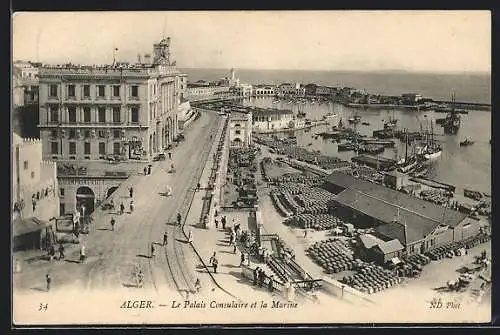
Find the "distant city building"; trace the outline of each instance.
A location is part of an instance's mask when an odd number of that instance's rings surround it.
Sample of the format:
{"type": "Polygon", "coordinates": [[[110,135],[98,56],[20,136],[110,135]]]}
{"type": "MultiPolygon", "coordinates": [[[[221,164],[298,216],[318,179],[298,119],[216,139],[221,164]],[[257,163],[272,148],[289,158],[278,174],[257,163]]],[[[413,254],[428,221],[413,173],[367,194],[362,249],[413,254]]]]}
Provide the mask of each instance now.
{"type": "Polygon", "coordinates": [[[254,85],[252,95],[257,97],[264,96],[275,96],[276,94],[275,87],[271,86],[258,85],[254,85]]]}
{"type": "Polygon", "coordinates": [[[405,93],[403,94],[402,95],[402,100],[403,104],[412,105],[416,103],[421,100],[422,100],[422,96],[420,94],[412,93],[405,93]]]}
{"type": "Polygon", "coordinates": [[[118,160],[143,159],[151,159],[154,154],[162,152],[164,148],[172,144],[178,133],[178,106],[184,98],[186,77],[177,70],[170,54],[170,37],[154,45],[153,64],[114,64],[110,66],[82,66],[70,65],[41,67],[39,71],[40,87],[40,127],[44,159],[65,160],[101,160],[111,156],[118,160]]]}
{"type": "Polygon", "coordinates": [[[293,95],[293,96],[298,95],[304,95],[305,93],[305,88],[301,87],[300,83],[283,83],[279,85],[278,86],[278,94],[282,96],[286,96],[293,95]]]}
{"type": "Polygon", "coordinates": [[[252,113],[231,112],[229,119],[229,143],[230,147],[248,147],[252,142],[252,113]]]}
{"type": "Polygon", "coordinates": [[[252,85],[248,84],[239,84],[233,88],[232,91],[235,95],[243,97],[251,97],[252,95],[252,89],[253,89],[252,85]]]}
{"type": "Polygon", "coordinates": [[[59,216],[59,193],[56,169],[56,163],[42,160],[42,142],[38,139],[24,139],[15,133],[13,134],[11,149],[12,159],[12,185],[13,215],[14,222],[19,218],[24,219],[32,217],[47,221],[52,218],[59,216]]]}
{"type": "Polygon", "coordinates": [[[317,85],[312,83],[311,83],[304,86],[304,92],[305,96],[311,97],[309,96],[315,96],[316,94],[317,85]]]}
{"type": "Polygon", "coordinates": [[[291,123],[294,119],[294,115],[292,111],[288,110],[261,109],[255,109],[252,111],[253,129],[257,131],[265,131],[276,130],[280,129],[291,128],[291,123]]]}

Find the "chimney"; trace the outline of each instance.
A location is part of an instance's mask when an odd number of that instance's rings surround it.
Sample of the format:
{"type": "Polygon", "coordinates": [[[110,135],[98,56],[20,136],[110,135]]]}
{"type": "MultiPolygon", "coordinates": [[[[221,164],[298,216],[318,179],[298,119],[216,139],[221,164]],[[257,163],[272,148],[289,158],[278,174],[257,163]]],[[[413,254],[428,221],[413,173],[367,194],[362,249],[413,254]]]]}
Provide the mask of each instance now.
{"type": "Polygon", "coordinates": [[[141,59],[141,54],[138,54],[137,56],[137,60],[138,64],[142,64],[141,59]]]}

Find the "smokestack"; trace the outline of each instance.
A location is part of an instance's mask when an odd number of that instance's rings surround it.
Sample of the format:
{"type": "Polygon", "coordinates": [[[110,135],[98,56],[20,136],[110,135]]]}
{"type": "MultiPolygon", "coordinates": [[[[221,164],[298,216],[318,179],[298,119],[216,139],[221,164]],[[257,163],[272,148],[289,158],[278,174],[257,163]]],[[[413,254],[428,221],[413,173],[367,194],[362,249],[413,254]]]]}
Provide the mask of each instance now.
{"type": "Polygon", "coordinates": [[[137,57],[137,61],[140,65],[141,63],[141,54],[138,54],[137,57]]]}

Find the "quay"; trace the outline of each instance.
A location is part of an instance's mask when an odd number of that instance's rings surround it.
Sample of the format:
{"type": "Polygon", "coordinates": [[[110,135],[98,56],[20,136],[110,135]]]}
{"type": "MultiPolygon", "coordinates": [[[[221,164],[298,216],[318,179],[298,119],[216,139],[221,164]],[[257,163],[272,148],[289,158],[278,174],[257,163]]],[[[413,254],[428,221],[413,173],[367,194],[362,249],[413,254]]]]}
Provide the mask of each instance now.
{"type": "Polygon", "coordinates": [[[421,177],[411,177],[410,180],[430,187],[439,189],[443,189],[454,193],[456,188],[455,186],[448,184],[436,181],[421,177]]]}
{"type": "Polygon", "coordinates": [[[293,132],[301,130],[308,129],[318,126],[322,125],[326,125],[329,123],[326,121],[311,121],[313,122],[309,125],[302,126],[291,128],[278,129],[266,130],[255,130],[254,132],[258,134],[269,134],[282,133],[286,133],[293,132]]]}

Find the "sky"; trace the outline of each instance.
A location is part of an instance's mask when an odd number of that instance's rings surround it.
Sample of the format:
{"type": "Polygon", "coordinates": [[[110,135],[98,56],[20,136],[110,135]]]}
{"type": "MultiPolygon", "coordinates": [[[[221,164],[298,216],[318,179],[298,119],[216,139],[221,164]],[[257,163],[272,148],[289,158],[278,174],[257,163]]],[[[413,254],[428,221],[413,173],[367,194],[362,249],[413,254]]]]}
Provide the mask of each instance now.
{"type": "Polygon", "coordinates": [[[13,31],[12,51],[14,60],[28,60],[49,63],[104,64],[111,63],[113,58],[113,48],[118,48],[116,60],[135,62],[138,54],[152,53],[152,45],[164,36],[171,36],[172,55],[180,68],[300,69],[307,70],[335,70],[382,71],[393,70],[427,72],[491,72],[491,19],[489,11],[279,11],[171,12],[22,12],[14,14],[12,21],[13,31]]]}

